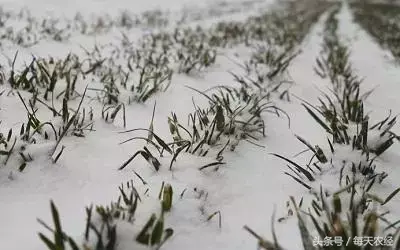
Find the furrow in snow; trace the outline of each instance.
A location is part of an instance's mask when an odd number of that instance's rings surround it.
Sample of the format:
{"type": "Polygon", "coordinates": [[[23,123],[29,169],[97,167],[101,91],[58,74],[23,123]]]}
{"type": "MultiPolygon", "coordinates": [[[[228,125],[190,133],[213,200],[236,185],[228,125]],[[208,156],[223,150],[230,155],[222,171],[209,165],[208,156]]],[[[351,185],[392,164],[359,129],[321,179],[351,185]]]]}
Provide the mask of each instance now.
{"type": "MultiPolygon", "coordinates": [[[[399,115],[400,111],[398,92],[400,94],[400,68],[385,57],[386,52],[382,50],[379,46],[360,26],[353,22],[353,17],[348,5],[346,3],[340,16],[339,33],[346,44],[350,47],[351,51],[350,59],[358,75],[364,79],[361,84],[361,88],[364,92],[375,89],[365,102],[366,111],[370,113],[371,123],[378,122],[387,117],[390,110],[394,116],[399,115]]],[[[378,186],[379,196],[385,197],[399,187],[400,169],[398,165],[400,158],[400,146],[397,141],[391,148],[376,160],[380,170],[388,173],[389,175],[382,184],[378,186]]],[[[400,218],[400,199],[396,198],[386,205],[391,211],[390,217],[394,222],[400,218]]],[[[398,124],[392,129],[397,135],[400,131],[398,124]]]]}

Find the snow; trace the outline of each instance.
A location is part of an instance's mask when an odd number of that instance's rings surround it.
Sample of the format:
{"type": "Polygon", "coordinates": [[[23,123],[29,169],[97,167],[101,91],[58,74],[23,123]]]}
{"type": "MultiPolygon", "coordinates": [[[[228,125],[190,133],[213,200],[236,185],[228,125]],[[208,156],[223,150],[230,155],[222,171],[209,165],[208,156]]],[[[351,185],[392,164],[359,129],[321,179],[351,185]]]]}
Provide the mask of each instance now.
{"type": "MultiPolygon", "coordinates": [[[[164,244],[163,249],[178,249],[209,250],[223,249],[240,250],[257,248],[257,241],[242,228],[247,225],[266,238],[271,239],[271,217],[275,210],[278,218],[287,216],[287,203],[292,195],[298,202],[303,196],[307,202],[313,195],[283,173],[287,170],[285,162],[270,153],[278,153],[291,159],[305,147],[294,135],[306,138],[313,145],[323,145],[324,150],[329,150],[325,132],[309,115],[301,104],[303,99],[316,105],[322,92],[330,89],[330,83],[314,73],[315,60],[322,50],[322,32],[328,13],[324,13],[300,46],[301,52],[288,67],[288,76],[294,83],[290,88],[291,102],[274,99],[274,103],[290,116],[290,128],[286,118],[266,113],[261,116],[266,124],[266,137],[257,141],[262,147],[241,140],[235,151],[224,153],[224,163],[217,171],[197,169],[215,160],[215,155],[201,157],[188,154],[179,155],[170,172],[169,165],[172,157],[167,155],[161,159],[161,166],[158,172],[145,160],[138,157],[122,171],[117,170],[127,159],[144,146],[145,142],[135,141],[119,144],[134,136],[147,136],[147,132],[139,131],[127,133],[118,133],[127,129],[149,128],[155,102],[154,131],[163,138],[170,135],[167,120],[173,110],[184,125],[189,113],[193,112],[192,98],[199,107],[207,104],[207,99],[193,91],[188,86],[202,91],[221,85],[239,87],[229,72],[242,73],[243,69],[238,65],[248,60],[252,52],[248,47],[240,46],[220,51],[215,65],[198,74],[174,74],[170,88],[157,94],[144,104],[137,103],[126,106],[126,129],[119,114],[112,124],[105,123],[101,116],[102,104],[95,102],[84,101],[84,108],[93,107],[94,113],[93,122],[95,131],[87,132],[84,138],[65,137],[60,144],[66,147],[55,165],[49,157],[55,146],[54,142],[41,141],[37,144],[28,146],[22,151],[34,158],[22,173],[8,166],[18,166],[19,162],[13,158],[6,166],[0,165],[0,241],[3,249],[11,250],[26,249],[37,250],[45,248],[36,233],[47,230],[35,220],[39,218],[51,225],[50,200],[54,201],[58,209],[64,231],[76,239],[83,239],[86,218],[85,207],[91,204],[107,205],[118,197],[120,184],[132,180],[143,200],[138,209],[133,229],[127,222],[119,224],[119,249],[149,249],[135,242],[135,237],[153,212],[159,215],[160,207],[157,195],[163,182],[171,184],[174,190],[172,209],[165,218],[165,225],[174,229],[174,236],[164,244]],[[222,228],[218,224],[218,214],[208,221],[208,216],[220,210],[222,228]],[[136,176],[135,171],[146,181],[146,185],[136,176]]],[[[339,33],[342,41],[350,47],[351,53],[350,59],[359,76],[365,77],[360,87],[364,91],[376,88],[365,104],[372,120],[377,122],[387,117],[389,110],[395,115],[400,112],[400,107],[398,98],[400,71],[389,54],[381,49],[365,31],[352,22],[348,7],[345,3],[339,14],[339,33]]],[[[114,17],[122,10],[138,13],[147,10],[162,9],[180,12],[183,6],[191,10],[197,10],[211,5],[213,1],[195,1],[183,0],[161,1],[156,0],[140,1],[125,0],[57,1],[42,0],[38,1],[0,1],[4,9],[18,11],[23,7],[29,9],[32,16],[61,15],[72,17],[79,11],[84,17],[106,13],[114,17]]],[[[70,52],[83,53],[79,46],[90,48],[94,45],[120,41],[122,28],[94,36],[74,34],[68,42],[41,41],[32,47],[24,48],[8,43],[2,50],[1,62],[6,65],[7,57],[12,60],[17,48],[19,52],[16,68],[31,61],[32,54],[39,58],[51,56],[58,58],[66,55],[70,52]]],[[[5,91],[0,97],[0,131],[6,136],[9,128],[19,132],[22,123],[26,121],[26,110],[16,94],[8,94],[11,88],[6,84],[0,86],[0,92],[5,91]]],[[[379,172],[388,172],[388,176],[375,191],[386,198],[397,186],[400,170],[396,163],[400,160],[400,145],[396,143],[375,161],[379,172]]],[[[285,248],[290,250],[301,249],[296,217],[289,217],[280,223],[275,223],[276,232],[280,241],[285,248]]],[[[209,25],[220,19],[241,20],[269,5],[269,1],[257,1],[254,6],[243,13],[228,13],[219,17],[212,17],[192,22],[191,25],[209,25]]],[[[317,191],[321,183],[329,190],[337,190],[337,169],[324,172],[314,184],[317,191]]],[[[344,160],[355,161],[363,157],[343,146],[335,156],[329,156],[339,163],[344,160]]],[[[400,217],[400,200],[395,198],[387,205],[393,222],[400,217]]],[[[147,30],[133,29],[129,34],[129,39],[136,40],[147,30]]],[[[44,121],[52,119],[44,106],[38,112],[38,117],[44,121]]],[[[377,134],[369,139],[369,144],[372,148],[383,139],[377,134]]],[[[309,154],[304,154],[294,158],[295,162],[307,162],[309,154]]],[[[226,1],[228,6],[240,6],[238,1],[226,1]]],[[[32,95],[21,90],[22,95],[26,100],[32,95]]],[[[79,88],[82,93],[87,82],[83,80],[79,88]]],[[[247,120],[248,111],[244,110],[242,120],[247,120]]],[[[78,106],[80,99],[73,100],[74,108],[78,106]]],[[[88,96],[94,97],[96,92],[88,90],[88,96]]],[[[51,137],[53,133],[50,128],[45,128],[51,137]]],[[[55,125],[61,124],[61,120],[53,120],[55,125]]],[[[393,126],[393,132],[398,132],[398,126],[393,126]]],[[[20,141],[16,146],[18,150],[22,146],[20,141]]]]}
{"type": "MultiPolygon", "coordinates": [[[[357,72],[360,76],[364,76],[364,80],[361,87],[365,90],[375,89],[365,102],[372,121],[380,121],[388,116],[390,110],[394,117],[399,113],[398,97],[395,94],[399,87],[398,80],[400,76],[400,72],[397,65],[393,64],[393,60],[387,51],[382,50],[365,31],[361,29],[358,25],[346,25],[352,19],[347,8],[342,13],[341,19],[343,23],[339,32],[340,32],[347,44],[349,44],[352,53],[351,60],[357,72]]],[[[397,152],[399,152],[399,145],[395,143],[388,152],[377,158],[376,162],[380,171],[385,171],[389,173],[388,176],[376,192],[383,193],[385,197],[397,188],[398,178],[400,171],[396,164],[397,158],[397,152]]],[[[387,205],[391,212],[390,217],[399,218],[399,211],[397,208],[400,203],[400,199],[394,199],[387,205]]],[[[399,132],[398,126],[394,126],[392,130],[395,134],[399,132]]]]}

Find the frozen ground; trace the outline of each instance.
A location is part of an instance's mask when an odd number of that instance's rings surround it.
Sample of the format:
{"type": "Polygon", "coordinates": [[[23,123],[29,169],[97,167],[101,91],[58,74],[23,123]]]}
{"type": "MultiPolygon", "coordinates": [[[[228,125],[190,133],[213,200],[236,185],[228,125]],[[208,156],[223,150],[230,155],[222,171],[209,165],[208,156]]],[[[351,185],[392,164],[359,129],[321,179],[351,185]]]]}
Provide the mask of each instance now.
{"type": "MultiPolygon", "coordinates": [[[[118,186],[132,179],[142,195],[148,187],[146,202],[139,208],[141,217],[137,219],[135,233],[144,224],[154,209],[162,182],[170,183],[174,189],[173,208],[164,222],[175,230],[173,237],[164,244],[163,249],[170,250],[192,249],[197,250],[216,249],[243,250],[257,249],[257,241],[242,228],[246,225],[267,238],[271,238],[271,216],[275,208],[278,218],[286,215],[286,203],[292,195],[298,200],[308,194],[298,184],[282,173],[286,170],[286,163],[269,153],[278,153],[290,158],[304,149],[304,145],[299,142],[293,134],[300,135],[314,144],[326,145],[326,133],[306,112],[299,98],[316,104],[322,92],[329,88],[329,83],[314,73],[315,60],[321,52],[323,39],[322,34],[327,12],[320,18],[301,45],[302,52],[289,66],[288,71],[295,84],[290,90],[291,102],[277,100],[273,101],[290,116],[291,123],[289,128],[286,118],[268,114],[264,115],[267,136],[257,142],[261,147],[242,141],[237,151],[224,153],[225,164],[217,172],[199,171],[198,167],[209,163],[210,159],[183,154],[174,165],[172,172],[168,170],[170,156],[165,158],[159,172],[155,172],[144,159],[138,158],[122,171],[116,171],[121,164],[145,144],[139,142],[119,143],[130,138],[133,134],[120,134],[124,129],[121,121],[107,125],[101,118],[101,104],[89,103],[94,109],[94,131],[87,133],[85,138],[67,137],[61,142],[66,148],[57,163],[53,164],[44,153],[50,150],[46,145],[35,149],[40,157],[31,162],[23,172],[0,165],[0,249],[11,250],[27,249],[32,250],[46,249],[36,234],[45,230],[35,219],[40,218],[50,223],[51,219],[49,204],[51,198],[57,206],[65,232],[76,238],[82,237],[86,216],[84,208],[91,204],[107,204],[118,196],[118,186]],[[207,222],[207,216],[220,210],[223,227],[219,228],[217,216],[207,222]],[[198,199],[194,188],[208,192],[207,199],[198,199]],[[147,186],[143,186],[132,170],[137,172],[147,182],[147,186]],[[179,195],[186,189],[185,193],[180,200],[179,195]]],[[[155,100],[154,130],[162,137],[169,137],[167,118],[173,110],[182,120],[193,110],[192,97],[199,106],[208,101],[185,86],[190,86],[202,91],[218,85],[239,86],[228,71],[237,72],[243,70],[237,65],[250,57],[250,50],[246,48],[223,49],[215,65],[199,75],[174,74],[170,88],[164,93],[159,93],[144,104],[131,104],[126,107],[126,117],[127,129],[148,128],[155,100]]],[[[379,121],[387,116],[389,109],[395,116],[400,112],[399,89],[400,69],[393,64],[389,54],[384,51],[357,25],[352,22],[348,8],[345,4],[339,14],[339,36],[351,50],[351,61],[358,75],[365,78],[360,89],[364,91],[376,88],[365,104],[373,120],[379,121]]],[[[12,1],[2,0],[0,4],[6,9],[18,10],[23,7],[31,10],[34,16],[47,14],[73,16],[78,11],[85,15],[104,13],[115,15],[119,9],[137,12],[158,8],[178,11],[184,6],[195,9],[208,6],[212,1],[173,0],[169,1],[150,0],[146,1],[107,0],[75,1],[26,0],[12,1]]],[[[3,64],[19,50],[18,65],[28,61],[31,53],[37,57],[64,56],[70,52],[81,53],[80,46],[88,47],[98,43],[119,40],[119,30],[113,30],[106,34],[94,37],[77,36],[64,43],[42,41],[30,48],[19,48],[13,45],[2,47],[3,64]]],[[[26,117],[26,110],[17,95],[1,95],[0,100],[0,127],[5,135],[10,127],[18,131],[26,117]]],[[[400,160],[400,145],[396,143],[376,160],[380,167],[390,174],[385,183],[379,187],[380,194],[385,197],[398,187],[400,172],[397,164],[400,160]]],[[[275,224],[277,236],[285,248],[291,250],[301,249],[300,238],[295,217],[275,224]]],[[[251,10],[219,17],[228,20],[239,20],[269,5],[264,1],[259,1],[251,10]]],[[[121,235],[120,250],[130,249],[135,237],[128,232],[121,235]]],[[[400,218],[400,201],[397,197],[388,205],[394,219],[400,218]]],[[[135,29],[129,35],[132,40],[147,31],[135,29]]],[[[197,23],[207,26],[214,21],[214,17],[197,23]]],[[[0,92],[10,90],[8,85],[0,85],[0,92]]],[[[22,91],[23,97],[28,98],[29,94],[22,91]]],[[[399,128],[395,125],[393,132],[399,132],[399,128]]],[[[88,96],[94,96],[93,92],[88,91],[88,96]]]]}

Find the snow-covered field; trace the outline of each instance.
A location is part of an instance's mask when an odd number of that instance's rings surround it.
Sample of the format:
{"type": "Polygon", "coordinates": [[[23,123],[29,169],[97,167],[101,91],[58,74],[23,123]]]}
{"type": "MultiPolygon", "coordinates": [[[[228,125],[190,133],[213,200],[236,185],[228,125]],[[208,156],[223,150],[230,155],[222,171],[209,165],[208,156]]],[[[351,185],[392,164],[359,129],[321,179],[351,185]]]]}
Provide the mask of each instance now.
{"type": "Polygon", "coordinates": [[[400,69],[396,58],[353,20],[353,14],[348,2],[303,0],[287,6],[281,1],[224,1],[158,0],[138,1],[118,0],[62,1],[58,0],[12,1],[1,0],[0,33],[0,250],[73,249],[68,241],[69,236],[82,249],[157,249],[176,250],[221,249],[238,250],[257,249],[258,244],[265,249],[362,249],[306,245],[307,239],[314,244],[317,235],[330,237],[347,235],[351,241],[358,237],[383,237],[390,249],[399,249],[400,200],[398,195],[400,168],[399,128],[394,119],[400,111],[399,89],[400,69]],[[325,111],[338,111],[330,118],[318,108],[322,101],[327,104],[325,111]],[[328,225],[322,233],[311,218],[328,225]],[[269,246],[259,237],[274,243],[274,232],[280,246],[269,246]],[[144,231],[153,213],[156,221],[144,231]],[[63,229],[57,227],[56,209],[63,229]],[[392,233],[394,242],[386,242],[392,233]],[[352,231],[354,224],[359,227],[357,232],[352,231]]]}

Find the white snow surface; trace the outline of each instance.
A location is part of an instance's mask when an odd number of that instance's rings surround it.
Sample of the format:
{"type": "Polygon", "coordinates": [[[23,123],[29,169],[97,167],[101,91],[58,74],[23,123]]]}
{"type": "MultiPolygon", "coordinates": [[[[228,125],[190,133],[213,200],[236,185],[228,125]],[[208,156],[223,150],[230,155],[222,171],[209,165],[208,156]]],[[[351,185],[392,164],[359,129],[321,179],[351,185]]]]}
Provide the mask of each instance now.
{"type": "MultiPolygon", "coordinates": [[[[133,180],[141,195],[149,187],[145,202],[139,206],[139,216],[135,223],[135,233],[141,228],[151,213],[156,211],[158,202],[157,195],[163,181],[172,185],[174,189],[173,207],[166,219],[166,225],[174,229],[174,235],[162,248],[168,250],[215,250],[219,249],[240,250],[257,249],[257,241],[242,228],[247,225],[266,238],[271,239],[271,216],[276,209],[276,217],[286,216],[286,203],[292,195],[298,200],[308,193],[282,172],[286,171],[286,163],[269,153],[277,153],[290,158],[305,148],[293,134],[301,136],[313,144],[326,145],[326,133],[307,113],[296,96],[316,105],[321,91],[329,89],[329,83],[314,73],[315,60],[321,51],[323,24],[328,15],[324,14],[308,35],[301,46],[302,52],[291,65],[288,71],[295,84],[290,90],[293,96],[290,102],[275,100],[276,104],[288,113],[291,119],[290,129],[286,119],[269,114],[264,115],[267,137],[257,142],[265,147],[264,149],[243,141],[234,152],[224,153],[226,163],[216,172],[199,171],[198,167],[208,163],[211,159],[184,155],[179,157],[172,170],[168,170],[170,158],[164,159],[160,171],[156,172],[141,158],[136,159],[122,171],[117,171],[118,167],[144,144],[134,142],[118,145],[123,141],[130,138],[133,134],[118,134],[124,130],[121,122],[106,124],[101,118],[99,110],[95,115],[95,131],[86,134],[85,138],[67,137],[62,142],[66,147],[60,160],[55,164],[43,155],[52,146],[44,144],[31,149],[32,154],[42,156],[34,161],[21,173],[6,168],[0,169],[0,245],[3,250],[40,250],[45,249],[37,234],[46,230],[35,219],[39,218],[51,224],[50,199],[57,205],[64,230],[77,239],[81,237],[85,226],[85,206],[92,204],[107,204],[118,197],[118,187],[121,183],[133,180]],[[218,228],[218,219],[207,220],[207,216],[219,210],[222,216],[222,228],[218,228]],[[198,199],[193,187],[208,192],[207,199],[198,199]],[[145,188],[132,170],[140,174],[148,184],[145,188]],[[179,194],[187,190],[181,200],[179,194]]],[[[206,102],[205,98],[188,89],[185,85],[201,90],[220,85],[237,86],[229,72],[241,69],[235,62],[244,62],[252,51],[240,47],[223,51],[223,56],[218,57],[216,65],[200,75],[190,76],[175,74],[170,88],[164,93],[159,93],[145,104],[130,104],[126,109],[127,129],[148,128],[155,100],[157,103],[153,129],[163,136],[169,136],[167,118],[173,110],[182,120],[193,110],[192,97],[198,105],[206,102]]],[[[361,88],[365,91],[377,87],[365,103],[373,120],[379,121],[387,116],[389,109],[394,115],[399,113],[400,69],[395,65],[389,53],[382,50],[365,31],[353,23],[346,4],[339,14],[340,36],[350,47],[353,66],[364,80],[361,88]]],[[[6,9],[29,8],[34,16],[57,15],[74,16],[78,11],[86,15],[105,13],[112,15],[122,10],[137,12],[155,9],[181,10],[183,6],[195,9],[209,5],[212,1],[172,0],[168,1],[108,0],[73,1],[49,0],[2,0],[0,4],[6,9]]],[[[117,30],[98,37],[74,37],[65,45],[45,40],[28,49],[20,49],[20,57],[29,60],[30,54],[40,57],[67,55],[70,51],[79,52],[79,45],[90,46],[99,42],[119,39],[117,30]]],[[[396,142],[391,148],[377,159],[378,169],[391,173],[378,191],[385,197],[397,187],[400,176],[400,145],[396,142]]],[[[26,116],[24,107],[17,96],[2,95],[0,99],[0,110],[1,130],[13,127],[17,132],[26,116]]],[[[284,247],[289,250],[302,249],[296,217],[275,224],[277,236],[284,247]]],[[[142,249],[135,243],[133,231],[121,229],[121,244],[117,249],[142,249]]],[[[394,219],[400,217],[400,199],[396,198],[388,205],[394,219]]],[[[12,47],[1,52],[11,58],[18,47],[12,47]]],[[[143,30],[133,30],[129,37],[139,38],[143,30]]],[[[230,15],[229,19],[240,19],[249,14],[230,15]]],[[[301,155],[295,161],[300,161],[309,159],[301,155]]],[[[101,105],[93,103],[94,109],[101,110],[101,105]]],[[[205,26],[214,20],[204,20],[205,26]]],[[[0,86],[0,90],[8,90],[6,86],[0,86]]],[[[394,126],[394,132],[399,132],[398,126],[394,126]]]]}

